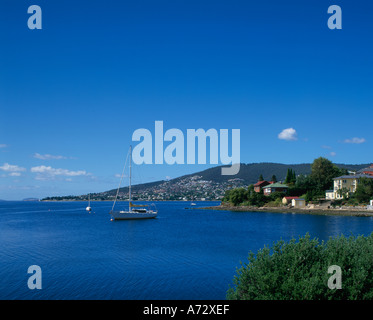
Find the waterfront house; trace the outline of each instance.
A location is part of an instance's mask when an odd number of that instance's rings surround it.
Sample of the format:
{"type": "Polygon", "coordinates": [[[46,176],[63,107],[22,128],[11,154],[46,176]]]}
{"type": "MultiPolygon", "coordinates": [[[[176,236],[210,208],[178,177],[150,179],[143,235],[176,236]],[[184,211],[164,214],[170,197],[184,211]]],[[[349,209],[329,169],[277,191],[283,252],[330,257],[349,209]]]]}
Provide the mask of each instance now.
{"type": "Polygon", "coordinates": [[[326,193],[326,199],[331,200],[338,199],[336,200],[343,199],[345,194],[348,198],[348,194],[353,193],[355,193],[358,185],[361,178],[364,178],[373,179],[373,175],[363,174],[356,174],[354,175],[346,175],[334,178],[333,181],[334,186],[333,190],[327,190],[326,193]]]}
{"type": "Polygon", "coordinates": [[[254,191],[258,193],[266,186],[271,184],[273,182],[269,182],[264,180],[263,181],[259,181],[255,184],[254,185],[254,191]]]}
{"type": "Polygon", "coordinates": [[[334,190],[326,190],[326,200],[333,200],[335,199],[335,195],[334,190]]]}
{"type": "Polygon", "coordinates": [[[288,189],[288,186],[284,184],[278,183],[273,183],[268,185],[263,188],[264,195],[269,195],[274,192],[280,192],[287,193],[288,189]]]}
{"type": "Polygon", "coordinates": [[[292,202],[293,199],[297,199],[299,197],[295,196],[285,196],[284,198],[283,196],[282,202],[285,206],[286,205],[292,202]]]}
{"type": "Polygon", "coordinates": [[[304,208],[306,207],[306,203],[305,199],[301,198],[294,198],[296,199],[292,199],[292,206],[295,208],[304,208]]]}

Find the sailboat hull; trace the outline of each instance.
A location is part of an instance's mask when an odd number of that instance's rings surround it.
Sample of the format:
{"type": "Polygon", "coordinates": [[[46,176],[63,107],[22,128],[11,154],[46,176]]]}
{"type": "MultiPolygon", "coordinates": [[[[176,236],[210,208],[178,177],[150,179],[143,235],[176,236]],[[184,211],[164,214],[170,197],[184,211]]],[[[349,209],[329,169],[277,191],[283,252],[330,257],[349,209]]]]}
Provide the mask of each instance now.
{"type": "Polygon", "coordinates": [[[155,218],[157,217],[157,213],[155,212],[147,212],[119,211],[114,211],[110,212],[111,215],[114,220],[130,220],[149,219],[155,218]]]}

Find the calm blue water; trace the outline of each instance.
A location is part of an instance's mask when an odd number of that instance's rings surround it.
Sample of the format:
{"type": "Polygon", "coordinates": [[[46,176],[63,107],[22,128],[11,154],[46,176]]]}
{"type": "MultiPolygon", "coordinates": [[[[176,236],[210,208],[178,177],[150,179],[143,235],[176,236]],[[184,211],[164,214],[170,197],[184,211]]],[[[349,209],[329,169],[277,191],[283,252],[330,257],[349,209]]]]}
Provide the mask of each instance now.
{"type": "MultiPolygon", "coordinates": [[[[138,221],[110,221],[111,202],[91,202],[93,213],[85,212],[86,202],[0,202],[0,299],[224,299],[240,261],[246,261],[249,251],[255,251],[281,238],[285,240],[307,233],[322,240],[340,234],[369,235],[373,230],[373,217],[340,217],[269,213],[236,213],[225,211],[187,210],[188,202],[158,202],[159,215],[157,219],[138,221]],[[30,265],[39,265],[42,270],[42,290],[29,290],[27,284],[28,277],[27,270],[30,265]]],[[[197,206],[209,206],[217,202],[200,202],[197,206]]]]}

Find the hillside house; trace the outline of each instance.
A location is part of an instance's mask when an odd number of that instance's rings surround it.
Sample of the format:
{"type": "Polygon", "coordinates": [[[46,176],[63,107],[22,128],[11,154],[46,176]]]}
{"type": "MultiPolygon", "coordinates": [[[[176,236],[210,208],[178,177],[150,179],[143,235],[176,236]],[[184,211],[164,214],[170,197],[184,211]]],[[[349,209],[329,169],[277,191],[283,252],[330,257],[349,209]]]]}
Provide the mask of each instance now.
{"type": "Polygon", "coordinates": [[[273,193],[274,192],[280,192],[287,193],[288,189],[288,186],[284,184],[278,183],[273,183],[268,185],[263,188],[264,195],[269,195],[273,193]]]}
{"type": "Polygon", "coordinates": [[[255,184],[254,185],[254,191],[258,193],[266,186],[272,184],[272,182],[270,182],[263,180],[265,181],[259,181],[255,184]]]}
{"type": "Polygon", "coordinates": [[[358,171],[357,174],[363,174],[373,176],[373,164],[371,164],[370,167],[366,168],[364,168],[358,171]]]}

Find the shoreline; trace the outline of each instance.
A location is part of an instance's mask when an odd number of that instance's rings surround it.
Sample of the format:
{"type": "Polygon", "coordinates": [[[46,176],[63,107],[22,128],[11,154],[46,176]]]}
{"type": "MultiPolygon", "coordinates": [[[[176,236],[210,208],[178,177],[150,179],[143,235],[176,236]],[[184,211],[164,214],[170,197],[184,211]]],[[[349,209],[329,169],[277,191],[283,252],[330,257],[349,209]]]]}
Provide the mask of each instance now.
{"type": "Polygon", "coordinates": [[[344,216],[370,217],[373,217],[373,211],[361,208],[338,209],[316,208],[305,208],[303,209],[299,208],[277,207],[259,207],[239,206],[235,207],[231,206],[221,205],[219,206],[203,207],[195,208],[197,209],[216,210],[238,212],[260,212],[281,213],[304,214],[321,215],[344,216]]]}
{"type": "MultiPolygon", "coordinates": [[[[138,202],[221,202],[221,200],[132,200],[133,202],[137,201],[138,202]]],[[[88,202],[88,198],[87,200],[36,200],[32,202],[35,202],[88,202]]],[[[115,200],[95,200],[91,199],[90,201],[92,202],[96,201],[97,202],[102,202],[109,201],[107,202],[112,202],[115,200]]],[[[117,200],[117,202],[127,202],[130,200],[126,199],[128,200],[117,200]]],[[[2,200],[5,201],[27,201],[25,200],[2,200]]]]}

